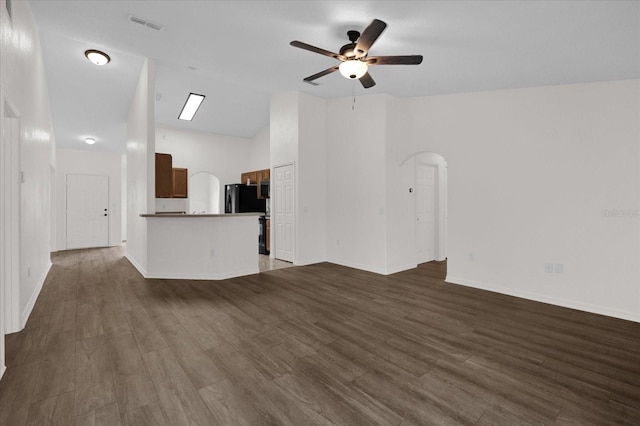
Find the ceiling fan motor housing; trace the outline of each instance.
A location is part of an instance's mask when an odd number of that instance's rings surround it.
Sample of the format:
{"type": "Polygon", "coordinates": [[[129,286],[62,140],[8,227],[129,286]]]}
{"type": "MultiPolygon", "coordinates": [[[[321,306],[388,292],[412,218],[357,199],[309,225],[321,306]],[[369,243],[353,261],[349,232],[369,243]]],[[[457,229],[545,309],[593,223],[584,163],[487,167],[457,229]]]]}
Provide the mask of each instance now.
{"type": "Polygon", "coordinates": [[[348,59],[351,59],[355,57],[355,51],[356,43],[350,43],[341,47],[339,53],[343,56],[348,59]]]}

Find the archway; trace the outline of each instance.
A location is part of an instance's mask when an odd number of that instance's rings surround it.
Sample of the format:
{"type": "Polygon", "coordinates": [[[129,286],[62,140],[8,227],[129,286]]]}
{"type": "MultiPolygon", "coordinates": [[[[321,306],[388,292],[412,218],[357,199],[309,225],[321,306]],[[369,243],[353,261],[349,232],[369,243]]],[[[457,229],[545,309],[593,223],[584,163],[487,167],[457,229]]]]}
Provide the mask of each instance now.
{"type": "Polygon", "coordinates": [[[414,154],[406,159],[403,163],[403,167],[413,168],[413,189],[415,204],[415,231],[416,263],[422,263],[434,260],[440,261],[446,259],[447,219],[447,161],[443,156],[437,153],[425,151],[414,154]]]}
{"type": "Polygon", "coordinates": [[[193,213],[212,214],[220,214],[220,180],[214,175],[205,171],[201,171],[190,176],[189,183],[189,203],[190,209],[193,213]]]}

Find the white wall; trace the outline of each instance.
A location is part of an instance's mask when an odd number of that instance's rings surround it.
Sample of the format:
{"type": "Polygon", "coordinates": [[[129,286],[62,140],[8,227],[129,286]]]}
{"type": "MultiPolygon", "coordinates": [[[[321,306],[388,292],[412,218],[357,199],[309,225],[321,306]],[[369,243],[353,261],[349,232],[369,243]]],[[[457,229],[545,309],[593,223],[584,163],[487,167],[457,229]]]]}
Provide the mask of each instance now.
{"type": "MultiPolygon", "coordinates": [[[[326,102],[327,196],[327,261],[381,273],[391,273],[415,266],[415,207],[407,189],[415,182],[415,172],[408,159],[420,152],[436,152],[447,160],[447,252],[449,281],[640,322],[640,226],[639,222],[640,192],[640,80],[633,80],[401,99],[384,96],[359,97],[352,112],[350,99],[304,102],[307,95],[281,94],[271,100],[271,165],[288,161],[302,162],[306,116],[326,102]],[[563,273],[544,273],[544,263],[562,265],[563,273]]],[[[297,197],[307,195],[303,187],[297,187],[297,197]]],[[[308,247],[296,253],[302,259],[308,247]]],[[[301,163],[296,172],[304,173],[301,163]]]]}
{"type": "Polygon", "coordinates": [[[271,168],[291,163],[295,163],[298,157],[298,107],[299,93],[295,92],[289,92],[272,96],[270,107],[270,160],[271,168]]]}
{"type": "MultiPolygon", "coordinates": [[[[241,173],[252,170],[250,164],[251,140],[203,132],[189,131],[181,129],[165,127],[156,127],[156,152],[172,154],[173,167],[181,167],[188,168],[189,178],[197,173],[205,171],[215,175],[220,181],[221,185],[239,182],[241,173]]],[[[220,211],[224,212],[223,196],[225,191],[222,186],[220,194],[220,211]]]]}
{"type": "Polygon", "coordinates": [[[297,192],[296,201],[296,207],[297,239],[295,244],[297,248],[295,257],[297,265],[304,265],[326,261],[327,215],[327,142],[326,107],[326,100],[301,93],[299,97],[298,126],[299,130],[298,139],[298,151],[296,181],[297,192]]]}
{"type": "Polygon", "coordinates": [[[155,213],[155,207],[155,101],[154,97],[155,89],[155,64],[153,60],[147,58],[142,68],[138,84],[131,105],[128,116],[127,129],[127,241],[126,256],[142,274],[146,276],[147,260],[147,224],[146,219],[139,217],[143,213],[155,213]]]}
{"type": "MultiPolygon", "coordinates": [[[[294,236],[293,263],[297,265],[311,264],[326,260],[327,210],[327,147],[326,100],[299,93],[285,93],[274,96],[271,101],[270,132],[271,169],[286,164],[294,163],[294,236]]],[[[275,221],[271,227],[272,253],[275,253],[275,221]]],[[[275,206],[274,192],[272,192],[271,206],[275,206]]]]}
{"type": "Polygon", "coordinates": [[[270,168],[270,129],[268,125],[259,132],[251,139],[249,157],[249,171],[266,169],[270,168]]]}
{"type": "Polygon", "coordinates": [[[330,262],[379,273],[386,273],[387,268],[386,251],[386,147],[387,107],[392,98],[382,95],[359,97],[352,111],[352,98],[339,99],[327,101],[327,194],[327,258],[330,262]]]}
{"type": "Polygon", "coordinates": [[[126,234],[127,228],[127,157],[126,153],[121,155],[121,217],[121,241],[126,242],[127,238],[126,234]]]}
{"type": "MultiPolygon", "coordinates": [[[[0,1],[0,106],[0,118],[5,116],[5,102],[13,103],[19,115],[19,141],[20,159],[19,168],[4,161],[0,189],[4,208],[7,200],[20,200],[20,233],[11,244],[13,253],[6,253],[7,245],[3,246],[2,277],[0,284],[0,295],[3,319],[0,323],[0,376],[4,371],[4,334],[22,329],[27,321],[51,264],[50,260],[51,218],[50,186],[51,166],[55,167],[55,159],[53,155],[54,138],[47,85],[38,32],[28,2],[13,2],[13,16],[10,22],[5,6],[5,1],[0,1]],[[5,309],[5,290],[11,285],[16,291],[8,302],[14,314],[9,318],[5,309]],[[20,247],[16,271],[7,271],[11,266],[4,255],[17,255],[16,247],[20,247]],[[19,171],[24,172],[24,183],[19,183],[19,171]],[[17,282],[11,282],[6,278],[14,274],[17,282]]],[[[3,244],[12,231],[6,227],[10,224],[3,213],[2,228],[3,244]]],[[[1,151],[4,157],[10,147],[4,146],[6,139],[2,138],[3,145],[1,151]]]]}
{"type": "Polygon", "coordinates": [[[58,194],[56,202],[56,218],[57,222],[56,231],[56,250],[67,250],[66,231],[66,179],[68,174],[101,175],[109,176],[109,246],[121,246],[122,235],[121,224],[122,200],[121,193],[122,159],[120,154],[63,149],[57,149],[56,193],[58,194]]]}
{"type": "Polygon", "coordinates": [[[618,317],[640,321],[640,296],[639,191],[640,81],[633,80],[416,98],[408,100],[410,116],[398,137],[400,157],[407,157],[416,152],[431,151],[441,153],[448,161],[448,281],[618,317]],[[544,263],[563,264],[563,273],[544,273],[544,263]]]}

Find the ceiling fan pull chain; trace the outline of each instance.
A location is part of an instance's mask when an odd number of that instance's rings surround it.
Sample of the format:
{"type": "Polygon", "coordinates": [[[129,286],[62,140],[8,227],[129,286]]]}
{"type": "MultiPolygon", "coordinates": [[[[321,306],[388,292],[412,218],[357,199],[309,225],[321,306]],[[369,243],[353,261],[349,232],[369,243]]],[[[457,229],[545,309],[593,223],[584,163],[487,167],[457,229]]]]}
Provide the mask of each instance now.
{"type": "Polygon", "coordinates": [[[354,79],[352,87],[352,94],[353,98],[352,105],[352,111],[356,110],[355,109],[356,96],[355,95],[355,90],[356,84],[354,79]]]}

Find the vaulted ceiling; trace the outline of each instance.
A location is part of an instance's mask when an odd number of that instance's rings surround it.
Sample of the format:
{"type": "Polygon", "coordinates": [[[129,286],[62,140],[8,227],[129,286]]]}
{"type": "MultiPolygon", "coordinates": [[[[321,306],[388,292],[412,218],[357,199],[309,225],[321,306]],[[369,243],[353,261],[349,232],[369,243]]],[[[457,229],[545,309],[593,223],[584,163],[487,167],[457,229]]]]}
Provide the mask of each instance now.
{"type": "Polygon", "coordinates": [[[326,98],[383,93],[403,97],[636,78],[640,78],[640,2],[634,1],[179,1],[63,1],[29,1],[39,29],[47,76],[57,143],[58,147],[85,149],[85,136],[94,136],[98,142],[91,149],[124,153],[128,109],[144,58],[156,60],[156,118],[157,124],[248,138],[269,124],[269,97],[278,92],[299,91],[326,98]],[[422,54],[425,60],[418,66],[379,66],[369,69],[378,84],[369,90],[335,73],[318,79],[318,87],[302,82],[303,78],[339,63],[334,59],[289,46],[290,41],[299,40],[334,52],[349,41],[345,33],[352,29],[361,31],[376,17],[389,25],[371,49],[370,55],[422,54]],[[189,92],[207,95],[201,109],[190,123],[176,119],[189,92]],[[113,60],[107,66],[97,67],[85,60],[84,50],[96,48],[107,52],[113,60]],[[131,15],[163,26],[160,31],[130,21],[131,15]]]}

